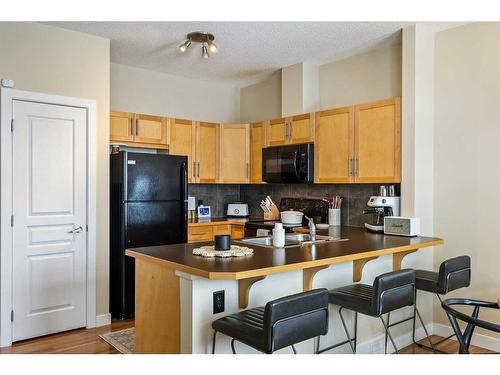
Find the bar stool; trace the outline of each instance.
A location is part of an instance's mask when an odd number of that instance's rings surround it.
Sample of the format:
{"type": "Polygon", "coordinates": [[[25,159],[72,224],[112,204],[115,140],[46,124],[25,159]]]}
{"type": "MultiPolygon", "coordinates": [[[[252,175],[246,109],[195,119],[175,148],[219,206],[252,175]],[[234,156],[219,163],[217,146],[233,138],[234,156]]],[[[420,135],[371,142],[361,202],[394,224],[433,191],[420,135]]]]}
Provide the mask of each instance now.
{"type": "Polygon", "coordinates": [[[212,349],[212,354],[215,354],[216,334],[219,332],[231,337],[231,346],[233,354],[236,354],[234,342],[239,341],[261,352],[269,354],[288,346],[292,347],[294,353],[297,354],[294,344],[322,335],[326,334],[328,330],[328,289],[317,289],[280,298],[269,302],[263,307],[259,307],[246,310],[218,319],[211,324],[214,331],[212,349]]]}
{"type": "Polygon", "coordinates": [[[440,295],[445,295],[449,292],[461,288],[470,286],[471,277],[471,261],[469,256],[460,256],[443,261],[440,265],[438,272],[423,270],[415,270],[415,284],[416,288],[415,295],[415,304],[413,318],[413,333],[412,338],[414,343],[418,346],[433,350],[435,353],[440,352],[437,348],[438,345],[454,336],[454,334],[433,343],[429,335],[422,318],[417,308],[417,291],[420,290],[436,294],[440,302],[443,302],[440,295]],[[424,345],[415,341],[416,320],[417,315],[431,346],[424,345]]]}
{"type": "Polygon", "coordinates": [[[414,304],[415,286],[415,274],[413,270],[409,269],[404,270],[396,271],[383,274],[376,277],[372,286],[364,284],[354,284],[334,289],[329,291],[329,303],[340,306],[339,313],[343,327],[347,336],[347,340],[325,348],[321,349],[318,337],[316,351],[318,354],[348,343],[353,353],[356,354],[357,334],[357,314],[359,313],[373,317],[380,317],[385,331],[385,345],[387,353],[387,338],[388,336],[397,354],[399,352],[388,328],[412,319],[411,317],[392,324],[386,323],[381,315],[414,304]],[[354,323],[354,337],[351,338],[341,311],[345,308],[355,312],[354,323]]]}

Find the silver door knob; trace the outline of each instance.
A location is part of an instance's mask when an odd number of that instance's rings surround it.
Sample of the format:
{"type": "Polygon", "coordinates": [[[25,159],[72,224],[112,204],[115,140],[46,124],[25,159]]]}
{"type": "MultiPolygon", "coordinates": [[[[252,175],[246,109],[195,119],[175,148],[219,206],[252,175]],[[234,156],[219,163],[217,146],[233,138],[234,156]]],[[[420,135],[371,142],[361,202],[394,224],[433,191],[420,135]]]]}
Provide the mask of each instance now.
{"type": "Polygon", "coordinates": [[[67,233],[74,233],[72,234],[79,233],[83,230],[82,226],[77,226],[79,227],[76,227],[72,230],[67,233]]]}

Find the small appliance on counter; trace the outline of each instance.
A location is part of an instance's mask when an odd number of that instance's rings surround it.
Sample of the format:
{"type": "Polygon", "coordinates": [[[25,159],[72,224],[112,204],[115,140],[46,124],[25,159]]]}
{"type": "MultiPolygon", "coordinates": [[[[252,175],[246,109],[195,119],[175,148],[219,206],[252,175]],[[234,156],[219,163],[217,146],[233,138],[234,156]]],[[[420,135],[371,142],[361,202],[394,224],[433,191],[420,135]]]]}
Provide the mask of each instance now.
{"type": "Polygon", "coordinates": [[[239,202],[235,202],[237,203],[229,203],[227,207],[226,217],[248,217],[249,215],[249,211],[248,204],[239,202]]]}
{"type": "Polygon", "coordinates": [[[369,231],[383,233],[384,231],[384,218],[388,216],[399,216],[400,208],[400,197],[390,196],[371,196],[366,206],[371,207],[363,211],[363,214],[368,214],[373,216],[370,221],[365,223],[365,226],[369,231]]]}
{"type": "Polygon", "coordinates": [[[412,237],[420,235],[420,218],[413,218],[393,216],[385,216],[384,219],[384,233],[386,234],[403,236],[412,237]]]}
{"type": "Polygon", "coordinates": [[[211,217],[211,208],[212,207],[203,205],[203,201],[199,199],[198,204],[197,211],[197,215],[198,219],[203,220],[209,220],[211,217]]]}

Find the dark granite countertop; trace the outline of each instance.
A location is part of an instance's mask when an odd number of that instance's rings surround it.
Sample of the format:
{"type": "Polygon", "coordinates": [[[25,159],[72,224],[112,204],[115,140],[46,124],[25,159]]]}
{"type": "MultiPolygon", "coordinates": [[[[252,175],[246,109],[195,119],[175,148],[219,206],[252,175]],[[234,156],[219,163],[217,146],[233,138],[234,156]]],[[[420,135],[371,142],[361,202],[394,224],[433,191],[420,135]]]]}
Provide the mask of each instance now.
{"type": "MultiPolygon", "coordinates": [[[[276,248],[269,248],[248,244],[244,244],[254,250],[252,255],[239,258],[206,258],[192,254],[192,250],[202,245],[212,244],[212,242],[189,244],[183,244],[127,249],[126,254],[135,258],[155,263],[169,268],[212,279],[242,279],[252,277],[268,275],[274,273],[315,267],[397,253],[402,253],[426,247],[443,244],[443,240],[438,238],[424,237],[404,237],[370,233],[363,228],[351,227],[336,227],[331,230],[336,232],[334,236],[349,240],[325,242],[284,249],[276,248]]],[[[328,234],[327,230],[320,233],[328,234]]]]}

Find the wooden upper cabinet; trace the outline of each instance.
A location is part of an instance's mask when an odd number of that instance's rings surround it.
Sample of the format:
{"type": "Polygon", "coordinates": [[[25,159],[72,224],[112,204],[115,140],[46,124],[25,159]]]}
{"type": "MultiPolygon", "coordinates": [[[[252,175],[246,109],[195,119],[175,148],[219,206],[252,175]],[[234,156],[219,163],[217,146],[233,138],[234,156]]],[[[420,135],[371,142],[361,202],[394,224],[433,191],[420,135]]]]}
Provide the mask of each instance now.
{"type": "Polygon", "coordinates": [[[267,146],[276,146],[288,144],[295,144],[313,142],[314,140],[314,115],[311,113],[271,120],[267,122],[267,146]]]}
{"type": "Polygon", "coordinates": [[[169,153],[175,155],[184,155],[188,157],[188,182],[190,183],[194,182],[194,173],[196,168],[195,161],[195,144],[196,140],[195,135],[195,124],[192,120],[170,119],[170,142],[169,153]]]}
{"type": "Polygon", "coordinates": [[[138,147],[168,149],[167,128],[167,119],[162,117],[122,112],[111,112],[110,117],[110,142],[122,143],[134,147],[138,147]]]}
{"type": "Polygon", "coordinates": [[[401,119],[400,98],[396,98],[355,106],[355,152],[356,156],[355,163],[355,182],[368,183],[400,182],[401,170],[401,119]]]}
{"type": "Polygon", "coordinates": [[[204,183],[213,183],[217,182],[218,178],[219,136],[219,125],[217,124],[204,122],[198,122],[196,128],[196,161],[195,182],[204,183]]]}
{"type": "Polygon", "coordinates": [[[311,112],[307,114],[299,115],[291,117],[287,119],[288,125],[288,143],[306,143],[314,141],[314,116],[311,112]]]}
{"type": "Polygon", "coordinates": [[[268,136],[267,146],[274,146],[286,144],[288,140],[288,124],[287,119],[283,118],[271,120],[267,122],[267,138],[268,136]]]}
{"type": "Polygon", "coordinates": [[[346,107],[316,113],[315,128],[315,183],[349,183],[354,181],[353,165],[354,157],[354,112],[353,107],[346,107]]]}
{"type": "Polygon", "coordinates": [[[250,171],[250,133],[248,124],[220,124],[220,155],[219,170],[220,176],[219,181],[222,183],[248,183],[250,171]]]}
{"type": "Polygon", "coordinates": [[[258,123],[254,123],[250,125],[250,183],[262,183],[262,150],[265,144],[265,122],[260,122],[258,123]]]}
{"type": "Polygon", "coordinates": [[[134,141],[140,143],[155,144],[165,146],[167,146],[167,120],[161,117],[148,115],[136,114],[135,117],[135,128],[134,141]]]}
{"type": "Polygon", "coordinates": [[[135,130],[134,125],[134,114],[125,112],[111,112],[110,117],[110,142],[133,142],[135,130]]]}

